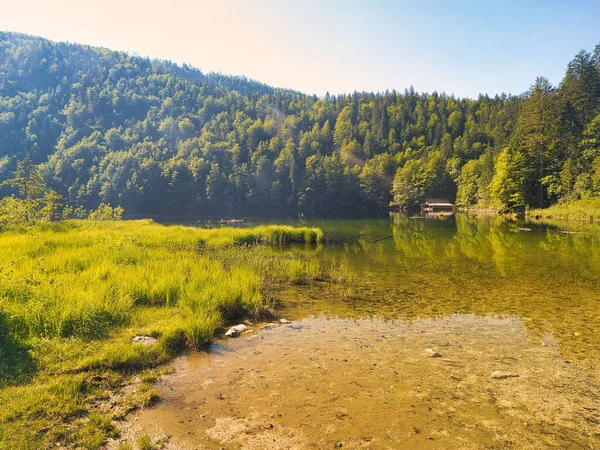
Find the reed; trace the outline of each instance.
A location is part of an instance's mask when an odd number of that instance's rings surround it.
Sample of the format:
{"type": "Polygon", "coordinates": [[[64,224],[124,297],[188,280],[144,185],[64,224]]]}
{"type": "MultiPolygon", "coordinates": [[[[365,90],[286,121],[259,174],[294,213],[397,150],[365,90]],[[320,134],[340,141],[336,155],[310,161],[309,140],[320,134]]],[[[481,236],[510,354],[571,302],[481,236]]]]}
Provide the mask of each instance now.
{"type": "Polygon", "coordinates": [[[227,321],[243,317],[259,318],[270,305],[261,288],[266,283],[306,283],[322,278],[325,272],[310,250],[281,248],[291,242],[316,246],[324,237],[319,229],[271,225],[252,228],[201,229],[181,226],[162,226],[147,220],[136,221],[72,221],[21,228],[0,234],[0,404],[11,406],[0,409],[0,448],[50,448],[59,443],[72,447],[99,448],[112,431],[110,417],[91,414],[90,402],[115,390],[124,376],[160,366],[184,348],[202,348],[227,321]],[[150,346],[134,344],[131,339],[138,333],[158,338],[158,344],[150,346]]]}
{"type": "Polygon", "coordinates": [[[527,214],[529,218],[552,219],[577,220],[588,221],[596,221],[600,220],[600,199],[596,198],[591,198],[589,199],[582,199],[569,202],[556,204],[548,208],[530,210],[527,214]]]}

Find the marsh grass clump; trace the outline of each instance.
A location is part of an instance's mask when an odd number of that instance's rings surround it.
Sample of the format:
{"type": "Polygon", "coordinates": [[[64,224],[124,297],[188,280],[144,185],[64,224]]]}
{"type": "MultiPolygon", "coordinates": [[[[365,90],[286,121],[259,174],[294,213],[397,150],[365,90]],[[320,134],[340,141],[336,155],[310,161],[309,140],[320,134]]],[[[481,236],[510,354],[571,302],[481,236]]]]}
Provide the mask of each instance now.
{"type": "Polygon", "coordinates": [[[117,447],[117,450],[134,450],[132,446],[132,445],[127,442],[120,442],[117,447]]]}
{"type": "Polygon", "coordinates": [[[140,436],[137,440],[137,444],[139,449],[142,450],[154,450],[155,448],[149,435],[145,434],[140,436]]]}
{"type": "Polygon", "coordinates": [[[247,247],[225,249],[218,252],[218,258],[226,264],[233,264],[237,263],[245,267],[261,278],[263,284],[310,284],[317,281],[322,281],[328,278],[327,269],[320,260],[314,257],[312,249],[308,250],[302,247],[294,247],[283,251],[279,248],[267,246],[245,246],[247,247]]]}
{"type": "Polygon", "coordinates": [[[587,221],[591,222],[600,220],[600,199],[596,198],[585,198],[587,199],[574,200],[564,203],[558,203],[547,208],[541,209],[533,209],[527,212],[527,216],[531,218],[572,220],[587,221]]]}
{"type": "MultiPolygon", "coordinates": [[[[323,269],[311,254],[323,236],[318,229],[270,225],[253,228],[202,229],[180,226],[162,226],[149,221],[99,221],[81,220],[30,226],[3,232],[0,241],[0,404],[8,406],[0,411],[0,448],[47,448],[59,444],[74,447],[99,448],[112,433],[110,417],[96,415],[90,405],[118,390],[127,377],[155,368],[187,348],[202,349],[226,322],[243,317],[260,318],[271,304],[261,288],[267,283],[308,283],[323,276],[323,269]],[[143,345],[132,342],[136,334],[157,338],[157,345],[143,345]],[[289,249],[287,244],[303,244],[289,249]]],[[[144,406],[155,400],[155,392],[145,387],[146,392],[130,405],[144,406]]]]}
{"type": "Polygon", "coordinates": [[[89,417],[87,422],[82,430],[81,440],[84,448],[92,450],[103,448],[102,447],[107,437],[113,438],[118,437],[118,432],[115,426],[109,417],[97,413],[93,413],[89,417]]]}

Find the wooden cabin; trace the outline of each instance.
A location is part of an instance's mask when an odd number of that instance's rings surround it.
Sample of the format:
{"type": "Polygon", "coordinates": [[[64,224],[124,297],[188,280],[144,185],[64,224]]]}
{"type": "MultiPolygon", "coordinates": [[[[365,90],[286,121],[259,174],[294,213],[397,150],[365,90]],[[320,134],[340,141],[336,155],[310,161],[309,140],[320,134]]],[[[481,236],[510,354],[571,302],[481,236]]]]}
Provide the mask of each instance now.
{"type": "Polygon", "coordinates": [[[443,217],[452,216],[455,212],[455,205],[446,199],[427,199],[421,206],[421,214],[426,217],[443,217]]]}

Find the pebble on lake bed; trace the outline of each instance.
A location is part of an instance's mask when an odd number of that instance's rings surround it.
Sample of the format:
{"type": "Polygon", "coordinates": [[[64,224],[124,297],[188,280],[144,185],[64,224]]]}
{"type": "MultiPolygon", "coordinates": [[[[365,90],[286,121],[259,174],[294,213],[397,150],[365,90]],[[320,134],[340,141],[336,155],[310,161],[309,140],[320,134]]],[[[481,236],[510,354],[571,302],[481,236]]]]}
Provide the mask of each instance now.
{"type": "Polygon", "coordinates": [[[437,352],[430,348],[426,348],[425,351],[427,355],[428,356],[433,358],[437,358],[442,356],[441,354],[437,352]]]}
{"type": "Polygon", "coordinates": [[[518,377],[521,375],[514,373],[510,372],[498,371],[494,371],[491,376],[491,378],[496,379],[504,379],[518,377]]]}
{"type": "Polygon", "coordinates": [[[230,328],[225,334],[225,336],[231,337],[235,337],[239,335],[242,332],[247,330],[247,326],[243,324],[239,324],[230,328]]]}

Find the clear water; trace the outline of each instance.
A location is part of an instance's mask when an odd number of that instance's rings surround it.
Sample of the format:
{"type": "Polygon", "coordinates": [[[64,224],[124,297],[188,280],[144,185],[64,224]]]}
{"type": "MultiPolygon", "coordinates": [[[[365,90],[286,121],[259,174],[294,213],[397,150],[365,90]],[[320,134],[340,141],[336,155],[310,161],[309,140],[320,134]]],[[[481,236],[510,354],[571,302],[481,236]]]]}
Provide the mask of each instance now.
{"type": "Polygon", "coordinates": [[[334,317],[377,317],[391,319],[443,318],[456,314],[472,314],[476,316],[517,317],[526,325],[530,340],[542,339],[548,332],[558,340],[566,358],[583,359],[600,362],[600,225],[594,225],[580,232],[576,226],[510,222],[500,217],[470,218],[462,214],[446,220],[412,219],[400,214],[392,214],[391,219],[308,222],[322,228],[330,239],[338,243],[324,246],[321,250],[321,258],[343,264],[354,279],[350,292],[344,298],[332,293],[324,295],[319,289],[299,289],[296,297],[288,295],[286,305],[293,316],[299,318],[310,315],[324,315],[334,317]],[[519,231],[527,227],[532,231],[519,231]]]}
{"type": "Polygon", "coordinates": [[[412,219],[402,215],[391,215],[389,219],[307,222],[324,230],[330,242],[317,249],[298,248],[282,250],[308,252],[344,268],[339,274],[352,281],[331,287],[326,283],[288,287],[275,293],[282,301],[281,314],[293,323],[273,326],[215,344],[209,354],[188,355],[175,361],[175,372],[160,382],[162,400],[156,407],[137,413],[127,432],[131,434],[146,432],[171,436],[168,445],[174,448],[437,448],[441,449],[518,448],[600,448],[600,226],[513,223],[496,217],[472,218],[462,215],[446,220],[412,219]],[[516,375],[505,380],[491,377],[495,370],[516,375]],[[429,347],[442,356],[433,358],[426,353],[429,347]]]}

